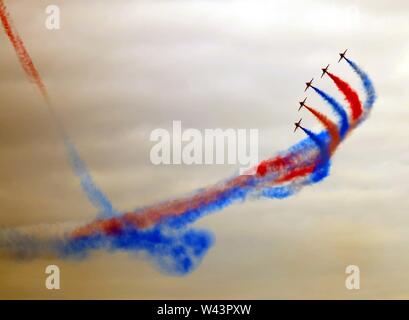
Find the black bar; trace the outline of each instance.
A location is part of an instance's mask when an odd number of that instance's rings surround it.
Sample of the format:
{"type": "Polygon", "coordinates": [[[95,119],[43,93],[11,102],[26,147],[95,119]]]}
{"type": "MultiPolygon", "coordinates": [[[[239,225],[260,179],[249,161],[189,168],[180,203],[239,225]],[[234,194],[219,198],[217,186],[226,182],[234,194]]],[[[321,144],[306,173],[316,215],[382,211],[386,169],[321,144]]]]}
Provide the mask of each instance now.
{"type": "Polygon", "coordinates": [[[275,301],[271,300],[161,300],[157,301],[149,300],[126,301],[118,300],[72,300],[26,301],[0,301],[0,307],[4,315],[7,310],[15,317],[26,315],[30,316],[38,315],[40,320],[44,316],[50,315],[54,319],[72,317],[76,319],[81,319],[86,316],[93,319],[97,316],[112,317],[117,320],[120,315],[127,314],[126,320],[147,319],[268,319],[273,318],[282,319],[287,317],[302,316],[323,317],[327,319],[343,317],[349,319],[358,316],[366,317],[373,312],[379,316],[384,315],[389,318],[393,312],[397,311],[401,308],[407,310],[409,305],[408,301],[401,301],[359,300],[353,301],[341,300],[337,301],[327,300],[323,301],[313,300],[309,301],[303,300],[292,301],[286,300],[275,301]]]}

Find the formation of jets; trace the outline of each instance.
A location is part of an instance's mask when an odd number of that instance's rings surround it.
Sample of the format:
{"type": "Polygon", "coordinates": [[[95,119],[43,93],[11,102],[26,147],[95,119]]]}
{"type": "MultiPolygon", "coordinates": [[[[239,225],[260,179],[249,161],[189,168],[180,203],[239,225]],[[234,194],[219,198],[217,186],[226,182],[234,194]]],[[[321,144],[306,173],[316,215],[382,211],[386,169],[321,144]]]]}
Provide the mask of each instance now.
{"type": "MultiPolygon", "coordinates": [[[[341,53],[339,53],[340,59],[339,57],[338,64],[342,59],[346,59],[345,56],[348,49],[341,53]]],[[[321,79],[325,74],[329,73],[328,72],[328,69],[330,65],[328,64],[326,67],[321,69],[322,71],[321,79]]],[[[301,127],[301,125],[302,117],[299,121],[294,123],[295,126],[294,131],[295,133],[297,129],[301,127]]],[[[310,81],[305,83],[306,87],[304,91],[305,92],[306,92],[308,88],[312,86],[312,83],[314,79],[313,77],[310,81]]],[[[307,97],[304,100],[299,102],[300,107],[299,105],[298,111],[300,111],[303,106],[304,108],[307,97]]]]}

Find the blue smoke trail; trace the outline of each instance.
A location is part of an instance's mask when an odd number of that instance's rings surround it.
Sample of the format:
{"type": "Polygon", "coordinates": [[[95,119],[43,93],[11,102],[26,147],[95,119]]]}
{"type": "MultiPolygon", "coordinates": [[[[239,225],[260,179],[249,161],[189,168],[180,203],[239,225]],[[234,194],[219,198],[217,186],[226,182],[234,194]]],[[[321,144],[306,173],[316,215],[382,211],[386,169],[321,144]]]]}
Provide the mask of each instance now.
{"type": "Polygon", "coordinates": [[[95,184],[85,164],[80,157],[74,145],[65,136],[64,141],[70,162],[76,174],[80,179],[82,189],[86,194],[88,198],[95,207],[100,210],[100,215],[104,217],[108,217],[114,215],[116,211],[107,197],[95,184]]]}
{"type": "Polygon", "coordinates": [[[286,186],[282,186],[267,188],[263,189],[261,195],[268,198],[279,199],[284,199],[291,196],[295,194],[296,190],[291,186],[290,185],[286,186]]]}
{"type": "Polygon", "coordinates": [[[329,143],[328,135],[316,134],[306,128],[300,127],[317,146],[320,150],[320,158],[318,161],[313,173],[309,176],[309,180],[307,184],[310,183],[316,183],[322,180],[328,176],[330,167],[330,155],[328,143],[329,143]]]}
{"type": "Polygon", "coordinates": [[[73,239],[68,239],[57,248],[61,257],[66,257],[70,256],[79,258],[83,258],[87,257],[89,251],[97,249],[105,249],[109,251],[124,250],[132,251],[136,253],[141,251],[146,252],[149,256],[161,270],[167,273],[177,275],[183,275],[188,273],[195,269],[201,261],[214,242],[213,234],[206,230],[187,228],[188,224],[192,223],[201,217],[212,212],[220,210],[238,201],[244,201],[251,190],[250,184],[244,188],[239,187],[228,190],[222,193],[213,201],[202,207],[190,209],[180,216],[167,218],[160,223],[146,230],[141,230],[130,224],[118,234],[110,236],[100,234],[73,239]]]}
{"type": "Polygon", "coordinates": [[[161,271],[174,275],[184,275],[190,272],[196,268],[214,242],[212,234],[206,230],[171,227],[165,222],[146,230],[140,230],[131,226],[121,231],[121,235],[113,236],[95,235],[72,240],[62,244],[60,248],[60,253],[61,257],[73,256],[82,259],[87,257],[89,251],[96,249],[105,249],[109,251],[126,250],[137,253],[140,252],[145,252],[148,256],[161,271]]]}
{"type": "Polygon", "coordinates": [[[315,133],[305,128],[301,127],[300,127],[316,145],[320,150],[320,158],[321,158],[319,162],[328,162],[330,156],[329,154],[328,145],[327,141],[322,138],[319,134],[315,134],[315,133]]]}
{"type": "Polygon", "coordinates": [[[333,97],[318,88],[312,86],[316,93],[320,95],[333,109],[336,112],[340,119],[340,125],[339,123],[340,131],[340,136],[342,140],[345,136],[349,128],[349,124],[348,115],[347,113],[341,104],[333,97]]]}
{"type": "Polygon", "coordinates": [[[212,233],[206,230],[188,228],[188,225],[194,222],[201,217],[215,211],[218,211],[238,201],[244,201],[252,190],[251,186],[254,186],[254,179],[250,179],[249,183],[243,187],[238,187],[224,191],[213,201],[204,206],[196,208],[190,209],[180,216],[167,218],[160,223],[146,230],[141,230],[130,224],[118,234],[110,236],[100,234],[73,239],[68,239],[60,244],[57,249],[62,258],[70,256],[80,258],[84,258],[88,256],[89,251],[97,249],[105,249],[109,251],[123,250],[127,250],[135,252],[145,252],[155,263],[164,272],[175,275],[184,275],[195,269],[199,264],[206,253],[214,243],[214,239],[212,233]]]}
{"type": "Polygon", "coordinates": [[[347,58],[344,58],[347,62],[358,75],[359,76],[361,80],[367,97],[364,106],[366,109],[370,109],[373,105],[376,99],[376,92],[371,80],[370,79],[366,72],[363,71],[356,63],[351,60],[347,58]]]}

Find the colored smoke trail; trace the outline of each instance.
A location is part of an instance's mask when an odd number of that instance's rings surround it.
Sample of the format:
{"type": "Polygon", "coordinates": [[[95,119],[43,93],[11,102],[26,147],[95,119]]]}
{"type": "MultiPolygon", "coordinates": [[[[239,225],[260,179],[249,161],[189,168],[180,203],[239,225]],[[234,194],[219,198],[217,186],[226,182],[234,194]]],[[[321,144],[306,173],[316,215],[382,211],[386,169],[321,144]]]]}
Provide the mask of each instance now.
{"type": "Polygon", "coordinates": [[[308,110],[322,123],[329,133],[331,138],[329,149],[329,152],[332,153],[340,142],[340,136],[338,128],[336,124],[323,114],[319,112],[313,108],[306,105],[305,104],[305,108],[308,110]]]}
{"type": "MultiPolygon", "coordinates": [[[[327,73],[345,97],[351,109],[353,125],[349,126],[345,110],[330,96],[318,89],[313,88],[322,98],[330,104],[341,119],[339,133],[335,124],[323,115],[311,108],[307,107],[327,129],[317,134],[305,128],[300,127],[308,137],[272,159],[262,161],[257,167],[254,175],[232,177],[181,199],[166,201],[152,206],[123,213],[116,212],[108,198],[97,187],[74,146],[67,137],[49,102],[46,88],[21,39],[13,28],[3,0],[0,0],[0,19],[24,70],[28,76],[35,84],[46,101],[65,144],[70,161],[75,172],[81,181],[81,186],[91,202],[99,209],[100,214],[94,221],[67,231],[62,235],[57,235],[44,239],[43,232],[29,235],[19,230],[0,234],[0,248],[5,248],[21,256],[34,257],[49,254],[65,257],[74,257],[85,258],[92,250],[105,249],[109,251],[122,250],[146,254],[162,270],[171,274],[182,275],[194,270],[198,265],[214,241],[212,235],[206,230],[193,229],[189,226],[202,216],[218,211],[233,204],[261,197],[284,199],[297,193],[305,186],[322,181],[329,173],[331,156],[341,140],[354,128],[356,123],[364,118],[362,114],[363,110],[357,93],[344,81],[331,73],[327,73]]],[[[361,79],[367,96],[365,108],[369,110],[375,102],[376,95],[369,77],[354,62],[345,59],[361,79]]]]}
{"type": "MultiPolygon", "coordinates": [[[[297,193],[305,186],[321,181],[329,174],[331,153],[329,146],[336,136],[328,132],[334,129],[321,115],[316,113],[317,118],[324,122],[327,129],[317,134],[305,128],[300,127],[308,137],[272,159],[262,161],[257,167],[257,174],[246,176],[236,176],[204,189],[198,191],[192,195],[179,199],[166,201],[158,204],[109,217],[100,217],[67,233],[62,237],[51,240],[48,246],[41,243],[42,250],[35,251],[38,255],[47,250],[61,257],[74,257],[85,258],[93,250],[105,249],[109,251],[124,250],[143,253],[162,270],[170,274],[181,275],[188,273],[196,268],[215,240],[208,231],[192,229],[190,225],[203,216],[223,209],[233,204],[261,197],[284,199],[297,193]]],[[[36,242],[36,237],[31,237],[29,242],[23,235],[24,244],[17,246],[19,250],[31,250],[36,242]]],[[[84,164],[75,160],[77,174],[87,170],[84,164]]],[[[99,208],[113,208],[104,196],[99,208]]],[[[19,237],[14,237],[13,245],[19,242],[19,237]]],[[[75,148],[72,154],[77,155],[75,148]]],[[[355,128],[350,126],[349,132],[355,128]]]]}
{"type": "Polygon", "coordinates": [[[331,154],[329,149],[327,139],[320,138],[320,135],[316,134],[309,130],[305,128],[301,127],[301,128],[315,144],[316,144],[320,151],[319,156],[316,161],[315,167],[308,178],[310,179],[305,181],[304,186],[312,183],[316,183],[322,180],[328,176],[330,167],[330,160],[331,154]]]}
{"type": "Polygon", "coordinates": [[[24,45],[24,44],[16,30],[13,28],[12,23],[3,0],[0,0],[0,18],[5,31],[9,39],[13,46],[20,61],[21,65],[28,76],[36,85],[45,100],[48,101],[48,96],[46,88],[35,66],[24,45]]]}
{"type": "Polygon", "coordinates": [[[330,72],[326,72],[336,85],[338,89],[342,92],[345,98],[348,102],[351,109],[352,115],[352,123],[355,123],[359,118],[362,114],[363,110],[362,111],[362,106],[357,93],[351,88],[349,84],[330,72]]]}
{"type": "Polygon", "coordinates": [[[97,188],[85,164],[79,155],[74,145],[70,142],[68,138],[65,138],[64,141],[70,162],[76,174],[80,179],[81,186],[88,198],[94,206],[100,210],[101,217],[107,217],[111,216],[116,213],[111,203],[108,198],[101,190],[97,188]]]}
{"type": "MultiPolygon", "coordinates": [[[[204,215],[220,210],[232,204],[260,197],[266,197],[278,199],[286,198],[299,192],[304,186],[319,182],[329,174],[331,153],[329,145],[333,141],[340,142],[340,137],[336,125],[331,121],[310,107],[309,109],[323,123],[327,130],[317,134],[305,128],[300,127],[308,137],[299,143],[272,159],[262,161],[257,167],[257,173],[251,176],[242,176],[234,177],[218,184],[181,199],[167,201],[153,206],[132,211],[107,219],[98,219],[75,230],[67,236],[61,250],[67,256],[84,255],[95,249],[143,251],[157,263],[162,270],[174,274],[184,274],[194,269],[200,261],[213,242],[211,235],[202,230],[198,231],[191,229],[189,225],[204,215]],[[187,233],[191,234],[189,238],[183,237],[187,233]],[[157,244],[161,249],[156,249],[157,244]]],[[[334,151],[339,143],[333,146],[334,151]]]]}
{"type": "Polygon", "coordinates": [[[365,91],[367,97],[364,104],[365,109],[370,109],[373,105],[376,99],[376,94],[375,89],[369,77],[356,63],[346,57],[344,58],[347,62],[358,75],[360,78],[365,91]]]}
{"type": "Polygon", "coordinates": [[[349,124],[348,115],[341,104],[334,98],[328,94],[316,87],[312,86],[313,90],[331,106],[336,114],[339,116],[340,120],[339,126],[340,138],[343,139],[349,128],[349,124]]]}
{"type": "MultiPolygon", "coordinates": [[[[185,255],[191,245],[190,240],[184,243],[180,238],[180,233],[188,232],[194,235],[196,231],[187,227],[201,217],[208,214],[222,209],[237,202],[243,202],[251,197],[256,198],[260,196],[281,199],[294,194],[299,191],[302,186],[320,181],[328,174],[329,162],[326,141],[328,137],[324,134],[317,135],[307,129],[303,129],[309,137],[307,141],[303,141],[289,150],[296,150],[296,152],[289,151],[286,158],[294,160],[279,165],[281,169],[263,176],[236,176],[207,189],[201,190],[192,196],[177,200],[170,201],[133,211],[108,219],[98,219],[91,223],[77,229],[69,235],[63,248],[64,255],[84,255],[94,249],[120,250],[126,248],[133,251],[145,250],[152,259],[162,261],[159,267],[172,274],[183,274],[192,270],[197,264],[213,242],[210,235],[204,238],[208,241],[200,241],[201,245],[198,250],[189,255],[185,255]],[[164,268],[162,257],[163,252],[154,250],[156,242],[146,241],[145,237],[151,240],[154,234],[161,247],[163,243],[164,232],[166,232],[168,244],[174,249],[165,251],[165,255],[169,264],[164,268]],[[174,252],[183,253],[183,264],[179,259],[179,255],[173,256],[174,252]],[[318,153],[310,152],[313,146],[320,148],[318,153]],[[278,179],[290,175],[294,176],[286,181],[278,179]],[[172,239],[171,234],[177,235],[177,240],[172,239]],[[292,166],[292,161],[296,162],[296,167],[292,166]],[[177,243],[177,248],[172,247],[177,243]],[[299,156],[299,163],[296,160],[299,156]],[[298,169],[304,167],[308,169],[298,169]]],[[[276,163],[280,162],[278,157],[276,163]]],[[[203,232],[200,237],[204,237],[203,232]]]]}
{"type": "Polygon", "coordinates": [[[187,228],[176,223],[172,226],[170,222],[156,225],[148,229],[140,229],[129,226],[121,230],[121,233],[114,236],[107,236],[96,233],[89,236],[61,241],[56,248],[59,256],[63,258],[72,257],[83,258],[87,257],[89,251],[99,249],[104,249],[109,251],[126,250],[136,253],[147,253],[147,258],[153,261],[156,266],[164,272],[174,275],[183,275],[188,273],[195,269],[214,242],[212,234],[206,230],[187,228]]]}

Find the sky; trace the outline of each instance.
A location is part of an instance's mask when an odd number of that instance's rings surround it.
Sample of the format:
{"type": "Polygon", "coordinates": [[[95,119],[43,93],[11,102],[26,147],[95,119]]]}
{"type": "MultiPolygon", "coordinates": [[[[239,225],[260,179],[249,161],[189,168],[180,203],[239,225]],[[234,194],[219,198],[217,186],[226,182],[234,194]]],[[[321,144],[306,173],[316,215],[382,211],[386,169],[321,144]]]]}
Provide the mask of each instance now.
{"type": "MultiPolygon", "coordinates": [[[[304,82],[315,76],[320,87],[337,96],[328,78],[319,79],[321,68],[330,62],[331,70],[359,88],[359,81],[344,62],[337,65],[338,53],[348,48],[348,55],[368,72],[374,83],[378,97],[370,117],[342,145],[334,157],[330,176],[319,184],[307,187],[294,197],[283,200],[262,199],[233,206],[199,220],[195,225],[212,231],[216,242],[197,269],[182,278],[162,273],[149,261],[128,253],[95,252],[85,261],[45,258],[21,261],[0,254],[0,299],[39,299],[107,298],[120,299],[222,299],[409,298],[408,254],[409,234],[409,156],[407,122],[409,118],[409,43],[409,4],[405,1],[215,1],[53,0],[61,9],[61,29],[49,31],[45,26],[47,1],[12,0],[6,2],[14,23],[44,80],[57,114],[98,184],[118,210],[125,211],[182,195],[230,176],[239,169],[233,165],[152,165],[149,159],[151,131],[158,128],[171,128],[173,121],[181,121],[184,128],[257,128],[260,134],[259,159],[269,158],[303,138],[302,132],[292,133],[292,123],[298,119],[298,101],[304,98],[304,82]],[[50,264],[59,265],[61,274],[61,290],[45,289],[45,267],[50,264]],[[345,267],[356,264],[361,270],[361,289],[350,291],[345,288],[345,267]]],[[[76,223],[92,219],[97,212],[82,192],[79,183],[66,158],[63,144],[41,97],[33,84],[28,81],[3,30],[0,34],[0,228],[32,227],[76,223]]],[[[319,131],[319,125],[305,110],[302,114],[304,126],[319,131]]],[[[308,101],[321,110],[327,110],[320,100],[309,91],[308,101]]]]}

